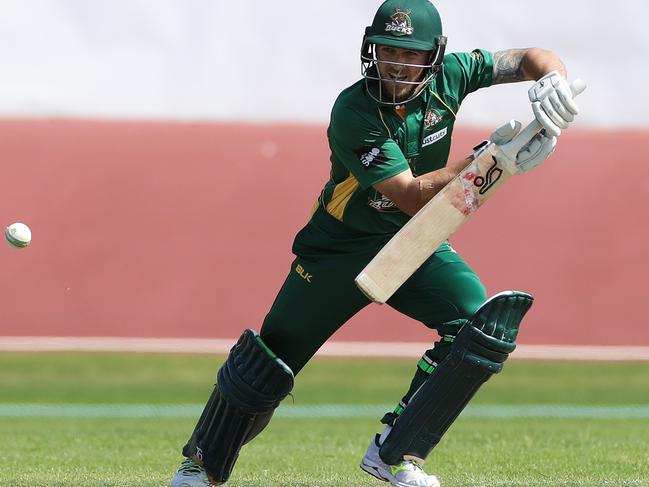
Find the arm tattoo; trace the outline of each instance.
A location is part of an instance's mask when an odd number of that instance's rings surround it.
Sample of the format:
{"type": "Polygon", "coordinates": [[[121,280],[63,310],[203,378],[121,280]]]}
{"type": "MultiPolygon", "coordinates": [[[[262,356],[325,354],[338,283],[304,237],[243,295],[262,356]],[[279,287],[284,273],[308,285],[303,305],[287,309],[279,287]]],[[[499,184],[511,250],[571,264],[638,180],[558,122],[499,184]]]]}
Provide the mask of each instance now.
{"type": "Polygon", "coordinates": [[[524,75],[522,67],[522,61],[526,51],[526,49],[508,49],[510,50],[499,51],[493,54],[493,60],[494,65],[493,70],[493,84],[509,83],[523,81],[527,79],[524,75]]]}

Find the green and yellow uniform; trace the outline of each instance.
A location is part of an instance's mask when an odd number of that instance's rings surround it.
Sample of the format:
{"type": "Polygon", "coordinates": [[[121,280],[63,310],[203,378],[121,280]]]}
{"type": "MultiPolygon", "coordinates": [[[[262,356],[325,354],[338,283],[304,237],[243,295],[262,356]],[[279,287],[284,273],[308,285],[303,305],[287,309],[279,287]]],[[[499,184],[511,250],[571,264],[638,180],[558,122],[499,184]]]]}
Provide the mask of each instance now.
{"type": "MultiPolygon", "coordinates": [[[[331,173],[313,209],[311,218],[296,237],[292,249],[296,256],[287,277],[263,323],[259,336],[246,329],[218,372],[216,385],[183,452],[188,459],[174,476],[171,486],[207,484],[208,476],[219,485],[228,480],[241,447],[257,436],[268,424],[275,409],[293,387],[294,376],[335,331],[370,302],[353,283],[356,276],[410,217],[376,189],[376,185],[392,195],[394,186],[413,183],[406,171],[420,177],[446,167],[456,115],[467,94],[493,84],[493,54],[483,50],[445,55],[446,42],[438,12],[430,0],[385,0],[377,11],[372,24],[366,28],[360,55],[363,79],[342,92],[333,107],[328,134],[331,157],[331,173]],[[386,181],[402,173],[398,180],[386,181]]],[[[387,302],[389,306],[437,331],[441,337],[420,359],[408,391],[394,410],[387,413],[381,421],[390,425],[374,438],[359,465],[364,471],[395,486],[439,486],[439,481],[416,466],[416,459],[424,460],[481,385],[501,368],[512,350],[520,322],[534,300],[529,294],[512,291],[499,294],[487,301],[485,289],[477,276],[447,242],[441,245],[387,302]]]]}
{"type": "MultiPolygon", "coordinates": [[[[288,276],[263,324],[261,336],[271,349],[297,373],[328,338],[370,301],[355,287],[354,278],[386,243],[410,218],[375,189],[374,185],[409,168],[416,176],[442,168],[447,164],[456,114],[463,100],[471,92],[490,85],[493,70],[492,55],[488,51],[477,50],[471,53],[454,53],[444,56],[443,67],[426,90],[410,102],[396,107],[383,104],[370,97],[365,82],[359,81],[340,94],[332,110],[328,136],[331,153],[331,177],[322,191],[310,220],[294,239],[293,251],[296,256],[288,276]]],[[[444,337],[427,355],[432,363],[441,361],[459,327],[486,299],[485,289],[476,275],[448,244],[443,244],[388,302],[390,306],[434,329],[444,337]]]]}
{"type": "Polygon", "coordinates": [[[328,134],[331,151],[331,177],[323,189],[319,202],[329,214],[356,230],[377,234],[395,234],[409,218],[371,186],[410,168],[415,176],[443,168],[448,159],[456,114],[465,96],[476,89],[490,85],[493,67],[491,54],[482,50],[472,53],[456,53],[445,56],[443,71],[428,88],[416,99],[400,107],[381,106],[367,95],[364,82],[360,81],[343,91],[334,104],[328,134]]]}

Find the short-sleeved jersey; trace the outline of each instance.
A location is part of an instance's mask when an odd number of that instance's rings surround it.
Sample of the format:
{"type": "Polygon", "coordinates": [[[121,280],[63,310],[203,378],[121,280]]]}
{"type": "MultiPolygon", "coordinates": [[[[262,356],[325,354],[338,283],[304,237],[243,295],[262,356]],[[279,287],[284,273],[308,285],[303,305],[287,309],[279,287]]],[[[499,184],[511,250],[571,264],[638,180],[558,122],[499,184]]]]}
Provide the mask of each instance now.
{"type": "Polygon", "coordinates": [[[334,105],[327,134],[331,151],[331,174],[317,202],[331,215],[354,231],[372,234],[391,234],[399,230],[410,217],[398,209],[393,202],[374,189],[373,185],[402,172],[409,167],[415,176],[442,168],[447,164],[456,114],[464,98],[470,93],[492,84],[493,60],[491,53],[479,49],[469,53],[452,53],[445,56],[443,67],[427,90],[415,99],[399,108],[380,104],[368,95],[363,79],[341,92],[334,105]]]}

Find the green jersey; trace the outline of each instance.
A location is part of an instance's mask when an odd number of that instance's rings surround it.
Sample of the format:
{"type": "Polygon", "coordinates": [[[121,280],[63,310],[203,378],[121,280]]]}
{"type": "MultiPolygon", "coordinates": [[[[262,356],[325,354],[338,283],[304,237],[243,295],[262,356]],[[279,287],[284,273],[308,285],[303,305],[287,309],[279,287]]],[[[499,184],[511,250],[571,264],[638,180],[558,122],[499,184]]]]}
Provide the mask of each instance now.
{"type": "Polygon", "coordinates": [[[372,234],[392,234],[399,230],[410,217],[397,208],[392,201],[374,189],[373,185],[398,174],[410,168],[415,177],[444,167],[448,159],[456,113],[467,94],[492,83],[493,60],[491,52],[476,50],[470,53],[453,53],[444,57],[443,67],[427,90],[415,99],[400,107],[381,105],[367,94],[364,79],[342,91],[334,105],[327,134],[331,151],[331,176],[321,193],[317,203],[328,213],[354,231],[372,234]]]}

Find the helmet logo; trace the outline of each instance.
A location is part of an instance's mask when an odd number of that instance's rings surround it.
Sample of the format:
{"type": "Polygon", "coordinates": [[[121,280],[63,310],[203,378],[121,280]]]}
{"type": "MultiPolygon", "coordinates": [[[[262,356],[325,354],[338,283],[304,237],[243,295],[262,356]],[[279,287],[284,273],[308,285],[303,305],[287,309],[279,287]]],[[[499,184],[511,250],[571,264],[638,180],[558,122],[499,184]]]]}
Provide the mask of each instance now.
{"type": "Polygon", "coordinates": [[[412,22],[410,16],[410,11],[406,12],[402,11],[401,9],[397,8],[394,14],[390,18],[392,22],[386,23],[385,31],[390,32],[395,35],[399,36],[408,35],[412,35],[414,31],[412,26],[412,22]]]}

